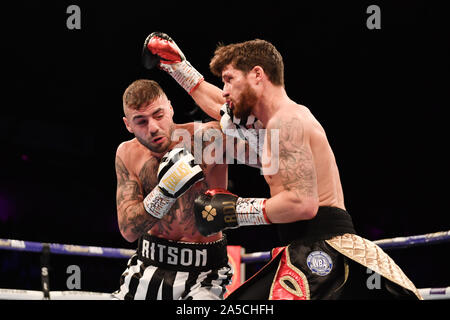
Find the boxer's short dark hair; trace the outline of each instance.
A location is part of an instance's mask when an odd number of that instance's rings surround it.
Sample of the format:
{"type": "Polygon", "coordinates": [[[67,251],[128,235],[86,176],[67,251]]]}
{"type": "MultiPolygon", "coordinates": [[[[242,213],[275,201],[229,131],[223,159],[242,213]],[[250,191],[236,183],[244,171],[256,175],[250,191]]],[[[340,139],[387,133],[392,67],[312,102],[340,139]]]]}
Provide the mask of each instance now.
{"type": "Polygon", "coordinates": [[[210,63],[210,69],[213,74],[219,77],[222,77],[222,72],[225,67],[231,64],[235,68],[242,71],[246,74],[255,66],[259,66],[263,68],[269,79],[274,85],[284,86],[284,65],[282,57],[274,45],[267,41],[258,39],[253,40],[240,43],[225,45],[219,44],[210,63]]]}
{"type": "Polygon", "coordinates": [[[141,79],[135,81],[128,86],[123,95],[123,107],[136,110],[142,107],[143,104],[151,103],[152,102],[159,97],[165,94],[160,86],[156,81],[145,79],[141,79]]]}

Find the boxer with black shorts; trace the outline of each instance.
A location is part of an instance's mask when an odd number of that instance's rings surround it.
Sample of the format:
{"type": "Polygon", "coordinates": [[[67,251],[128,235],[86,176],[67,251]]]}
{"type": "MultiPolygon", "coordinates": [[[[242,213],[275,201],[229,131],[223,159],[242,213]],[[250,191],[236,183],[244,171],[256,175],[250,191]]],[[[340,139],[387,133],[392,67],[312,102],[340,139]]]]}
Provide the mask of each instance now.
{"type": "MultiPolygon", "coordinates": [[[[256,143],[256,150],[261,155],[262,171],[270,189],[271,198],[242,198],[221,189],[209,190],[195,199],[196,224],[200,233],[206,236],[215,234],[225,229],[249,225],[277,224],[281,240],[284,246],[273,250],[271,261],[261,270],[230,295],[228,299],[263,299],[286,300],[331,299],[422,299],[415,286],[389,256],[374,243],[357,235],[350,216],[345,208],[338,167],[324,129],[307,108],[291,100],[287,95],[284,84],[284,66],[282,57],[275,47],[267,41],[257,39],[230,45],[219,45],[210,64],[211,73],[222,78],[224,85],[223,91],[209,83],[203,82],[188,92],[206,113],[221,122],[221,127],[226,135],[238,131],[244,139],[257,135],[256,127],[266,129],[262,140],[262,150],[256,143]],[[367,284],[367,279],[375,271],[381,279],[379,288],[370,288],[367,284]],[[212,208],[215,212],[214,219],[206,219],[204,213],[212,208]],[[269,171],[274,161],[278,163],[277,172],[269,171]],[[273,141],[272,134],[274,130],[278,135],[278,141],[273,141]]],[[[189,83],[192,74],[199,74],[186,60],[185,56],[170,37],[162,33],[152,33],[144,43],[144,65],[150,67],[157,65],[171,75],[180,84],[189,83]]]]}

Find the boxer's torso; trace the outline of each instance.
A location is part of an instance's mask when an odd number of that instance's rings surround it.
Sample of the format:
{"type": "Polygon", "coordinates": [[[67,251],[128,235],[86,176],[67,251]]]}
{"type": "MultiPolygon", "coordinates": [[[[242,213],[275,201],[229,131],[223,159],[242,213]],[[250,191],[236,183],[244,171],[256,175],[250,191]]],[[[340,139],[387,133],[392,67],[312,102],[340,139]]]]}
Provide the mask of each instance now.
{"type": "MultiPolygon", "coordinates": [[[[221,165],[209,165],[201,164],[205,179],[197,183],[193,186],[177,200],[170,210],[167,215],[163,218],[148,231],[148,234],[159,237],[175,241],[194,242],[206,242],[215,241],[221,238],[223,234],[219,233],[208,237],[201,236],[196,227],[193,209],[195,199],[209,188],[227,188],[227,166],[223,164],[221,165]]],[[[144,197],[152,191],[158,184],[157,175],[160,160],[152,154],[150,150],[141,144],[135,138],[123,143],[124,150],[123,161],[130,174],[135,177],[144,197]]],[[[187,123],[176,127],[189,131],[192,136],[193,133],[194,123],[187,123]]],[[[190,151],[193,154],[193,145],[190,151]]]]}
{"type": "MultiPolygon", "coordinates": [[[[280,143],[280,170],[276,173],[272,175],[265,175],[265,179],[270,187],[272,197],[282,191],[286,189],[286,181],[298,179],[298,177],[305,178],[309,175],[314,176],[317,186],[317,194],[319,201],[319,206],[332,206],[345,209],[343,193],[339,173],[333,152],[328,142],[324,129],[311,113],[307,107],[294,103],[283,105],[280,109],[271,119],[268,123],[267,127],[265,148],[268,148],[267,135],[272,128],[281,128],[279,137],[280,143]],[[315,172],[303,168],[302,162],[309,162],[314,164],[315,172]],[[295,154],[295,158],[285,154],[285,148],[295,154]]],[[[306,193],[311,192],[307,188],[313,186],[303,186],[306,193]]],[[[263,159],[263,163],[270,163],[270,161],[263,159]]]]}

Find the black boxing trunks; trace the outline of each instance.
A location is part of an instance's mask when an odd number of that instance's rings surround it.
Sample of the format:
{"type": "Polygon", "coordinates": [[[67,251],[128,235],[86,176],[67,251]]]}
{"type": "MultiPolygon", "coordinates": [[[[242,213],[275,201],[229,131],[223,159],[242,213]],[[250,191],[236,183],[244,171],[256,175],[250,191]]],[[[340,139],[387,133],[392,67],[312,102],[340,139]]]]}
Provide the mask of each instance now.
{"type": "Polygon", "coordinates": [[[136,300],[188,300],[192,299],[203,300],[219,300],[224,298],[225,288],[231,281],[232,273],[228,261],[225,237],[218,241],[207,243],[191,243],[172,241],[148,235],[144,235],[139,240],[137,252],[130,258],[127,267],[120,280],[120,289],[112,295],[115,299],[136,300]]]}
{"type": "Polygon", "coordinates": [[[227,300],[307,300],[384,299],[421,299],[420,295],[415,287],[402,271],[386,253],[374,243],[356,235],[350,215],[344,210],[333,207],[319,207],[318,213],[314,219],[287,224],[278,225],[280,239],[285,246],[273,249],[271,261],[240,287],[229,295],[227,300]]]}

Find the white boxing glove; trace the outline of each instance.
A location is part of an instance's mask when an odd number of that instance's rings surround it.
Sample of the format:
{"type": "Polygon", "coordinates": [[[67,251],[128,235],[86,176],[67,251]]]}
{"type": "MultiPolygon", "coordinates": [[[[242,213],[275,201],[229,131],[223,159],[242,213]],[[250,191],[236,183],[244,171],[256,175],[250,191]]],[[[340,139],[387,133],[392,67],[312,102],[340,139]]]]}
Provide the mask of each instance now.
{"type": "Polygon", "coordinates": [[[157,176],[158,180],[158,184],[145,198],[143,202],[145,210],[153,216],[159,219],[164,217],[178,198],[184,194],[187,190],[197,182],[204,179],[204,175],[200,165],[194,163],[194,157],[190,152],[183,148],[175,148],[163,156],[160,163],[157,176]]]}

